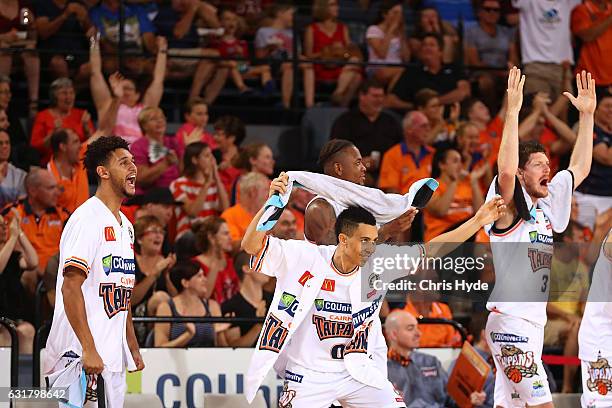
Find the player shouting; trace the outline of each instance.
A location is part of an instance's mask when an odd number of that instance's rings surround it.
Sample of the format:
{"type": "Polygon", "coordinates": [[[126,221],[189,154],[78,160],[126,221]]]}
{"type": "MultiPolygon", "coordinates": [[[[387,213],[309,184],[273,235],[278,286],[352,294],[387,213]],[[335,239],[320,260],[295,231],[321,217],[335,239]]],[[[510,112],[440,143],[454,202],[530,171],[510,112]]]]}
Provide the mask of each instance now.
{"type": "Polygon", "coordinates": [[[595,81],[584,71],[576,77],[578,96],[564,93],[578,110],[580,119],[578,134],[568,169],[559,172],[551,179],[549,163],[545,148],[537,142],[519,143],[518,118],[522,103],[524,78],[515,66],[509,73],[508,86],[508,105],[498,160],[499,175],[492,182],[487,199],[499,193],[508,205],[508,212],[487,228],[490,236],[497,283],[486,306],[490,311],[486,328],[487,338],[496,366],[494,401],[496,406],[505,408],[514,406],[553,407],[548,381],[541,360],[553,245],[553,231],[562,232],[569,222],[572,192],[589,174],[592,159],[593,115],[596,106],[595,81]]]}
{"type": "MultiPolygon", "coordinates": [[[[361,207],[350,207],[339,214],[335,226],[338,245],[320,246],[302,240],[279,240],[255,229],[265,209],[260,210],[249,226],[242,241],[243,248],[252,256],[252,269],[278,278],[273,301],[265,321],[247,374],[246,397],[251,402],[272,365],[285,380],[284,389],[279,402],[281,407],[304,408],[327,408],[336,399],[345,407],[406,407],[384,374],[373,360],[374,346],[380,331],[372,330],[373,324],[380,324],[379,315],[383,295],[364,303],[361,298],[361,268],[375,251],[378,234],[375,217],[361,207]]],[[[486,224],[495,221],[506,208],[499,196],[482,207],[473,218],[455,230],[440,236],[430,242],[463,242],[486,224]]],[[[439,247],[416,245],[407,249],[408,255],[418,259],[425,252],[429,256],[439,256],[439,247]]],[[[289,176],[282,174],[271,182],[270,197],[275,193],[285,194],[289,176]]]]}
{"type": "Polygon", "coordinates": [[[117,136],[101,137],[88,146],[84,162],[91,179],[96,178],[98,182],[96,194],[76,209],[65,226],[60,243],[60,270],[57,276],[55,310],[51,329],[47,343],[44,364],[44,371],[49,385],[55,387],[68,387],[69,397],[66,402],[73,406],[122,408],[126,386],[125,369],[140,370],[144,368],[132,322],[130,300],[134,283],[135,266],[133,245],[134,233],[132,225],[120,211],[121,201],[134,195],[137,170],[126,142],[117,136]]]}

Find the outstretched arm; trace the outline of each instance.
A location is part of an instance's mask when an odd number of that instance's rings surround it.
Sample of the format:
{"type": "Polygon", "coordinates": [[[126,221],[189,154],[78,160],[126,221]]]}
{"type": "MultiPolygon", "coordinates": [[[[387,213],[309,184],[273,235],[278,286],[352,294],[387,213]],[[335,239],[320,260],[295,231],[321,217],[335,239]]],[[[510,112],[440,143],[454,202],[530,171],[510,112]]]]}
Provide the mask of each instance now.
{"type": "Polygon", "coordinates": [[[564,94],[576,108],[579,112],[579,123],[578,134],[568,168],[574,174],[574,188],[578,187],[589,174],[591,166],[593,154],[593,139],[594,113],[596,105],[595,82],[590,73],[583,71],[576,75],[576,83],[578,91],[578,96],[574,97],[570,92],[564,92],[564,94]]]}
{"type": "Polygon", "coordinates": [[[91,94],[96,108],[98,117],[102,117],[107,109],[111,101],[111,93],[102,72],[102,65],[100,51],[100,43],[96,33],[90,37],[90,64],[91,68],[90,83],[91,94]]]}
{"type": "Polygon", "coordinates": [[[167,58],[167,40],[163,37],[159,36],[157,39],[157,55],[154,69],[152,82],[145,92],[143,99],[143,105],[147,107],[158,107],[163,94],[163,85],[166,72],[167,58]]]}

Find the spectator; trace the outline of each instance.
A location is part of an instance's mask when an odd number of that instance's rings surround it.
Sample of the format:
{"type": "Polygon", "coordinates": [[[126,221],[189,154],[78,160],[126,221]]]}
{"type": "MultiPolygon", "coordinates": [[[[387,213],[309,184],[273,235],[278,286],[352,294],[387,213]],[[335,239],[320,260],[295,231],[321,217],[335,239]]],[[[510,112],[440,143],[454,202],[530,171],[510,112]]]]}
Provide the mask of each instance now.
{"type": "Polygon", "coordinates": [[[470,95],[470,84],[456,67],[444,64],[442,58],[442,38],[436,34],[425,34],[422,40],[422,44],[418,56],[419,63],[417,67],[406,69],[398,80],[387,101],[387,106],[399,109],[410,109],[413,95],[421,89],[428,88],[436,91],[440,94],[439,98],[441,104],[449,104],[461,101],[470,95]]]}
{"type": "Polygon", "coordinates": [[[71,213],[89,198],[89,192],[88,177],[82,161],[85,155],[87,144],[82,144],[77,135],[71,129],[58,129],[52,133],[50,142],[52,151],[52,155],[47,165],[47,169],[53,176],[60,190],[60,195],[58,199],[58,205],[71,213]]]}
{"type": "Polygon", "coordinates": [[[612,207],[612,186],[610,182],[612,178],[612,94],[605,92],[600,98],[595,114],[593,159],[589,175],[574,194],[579,208],[578,219],[581,224],[592,228],[595,222],[595,215],[606,211],[612,207]]]}
{"type": "Polygon", "coordinates": [[[253,91],[245,84],[244,79],[260,79],[264,94],[269,94],[275,91],[275,84],[271,76],[271,71],[269,65],[262,65],[250,66],[249,61],[249,52],[248,45],[245,40],[240,40],[239,25],[238,15],[230,9],[222,9],[219,14],[224,33],[218,41],[217,48],[222,58],[243,58],[247,60],[229,60],[225,62],[226,66],[230,69],[230,76],[238,89],[243,94],[253,91]]]}
{"type": "Polygon", "coordinates": [[[471,98],[466,101],[464,108],[468,121],[480,130],[480,142],[481,150],[488,152],[489,162],[492,167],[496,166],[503,127],[503,119],[505,115],[506,103],[505,99],[500,110],[495,117],[491,120],[491,114],[487,106],[483,101],[476,98],[471,98]]]}
{"type": "Polygon", "coordinates": [[[176,138],[165,135],[166,129],[166,118],[161,108],[146,107],[138,114],[138,121],[144,137],[137,140],[132,144],[131,149],[135,162],[138,167],[137,193],[141,193],[153,187],[169,187],[170,183],[179,176],[178,154],[179,148],[176,138]]]}
{"type": "Polygon", "coordinates": [[[253,36],[258,27],[265,26],[269,23],[264,11],[268,7],[273,3],[272,0],[221,0],[216,2],[222,6],[231,9],[240,17],[240,25],[245,26],[246,32],[249,36],[253,36]]]}
{"type": "MultiPolygon", "coordinates": [[[[283,106],[287,109],[290,107],[293,90],[293,68],[291,62],[287,62],[293,55],[293,34],[292,29],[293,23],[294,7],[289,3],[277,2],[268,8],[271,21],[269,26],[258,28],[255,38],[255,54],[258,59],[268,58],[273,66],[273,71],[281,73],[281,97],[283,106]]],[[[302,71],[303,77],[303,88],[306,108],[314,106],[315,88],[315,77],[312,64],[300,62],[299,67],[302,71]]]]}
{"type": "Polygon", "coordinates": [[[79,109],[74,107],[75,97],[75,92],[72,81],[68,78],[60,78],[55,80],[51,83],[49,92],[50,100],[50,107],[38,113],[35,118],[32,130],[31,145],[38,150],[41,156],[41,164],[46,164],[51,154],[50,142],[51,136],[55,130],[59,128],[70,129],[78,135],[81,142],[86,141],[93,133],[94,128],[89,113],[85,110],[79,109]]]}
{"type": "Polygon", "coordinates": [[[296,218],[293,214],[293,212],[287,209],[287,210],[282,212],[278,220],[272,229],[271,233],[274,237],[287,240],[301,239],[297,237],[296,218]]]}
{"type": "Polygon", "coordinates": [[[206,129],[209,117],[207,105],[202,98],[197,97],[188,101],[185,106],[186,110],[184,115],[186,122],[177,131],[175,136],[179,145],[179,157],[182,157],[186,146],[194,142],[202,142],[209,146],[211,150],[217,149],[217,143],[212,135],[206,129]]]}
{"type": "Polygon", "coordinates": [[[402,135],[400,126],[394,117],[382,110],[385,96],[385,89],[382,83],[375,80],[366,80],[359,89],[358,107],[340,115],[333,124],[330,139],[344,139],[352,142],[363,156],[364,164],[373,175],[378,175],[380,156],[401,139],[402,135]]]}
{"type": "Polygon", "coordinates": [[[482,178],[481,185],[485,190],[489,185],[493,178],[489,157],[490,152],[482,150],[480,142],[480,133],[478,128],[473,124],[469,122],[464,122],[458,127],[455,142],[452,146],[461,154],[462,162],[462,166],[465,171],[471,172],[484,166],[483,173],[478,172],[478,179],[482,178]]]}
{"type": "MultiPolygon", "coordinates": [[[[31,304],[31,297],[26,292],[21,282],[23,271],[34,270],[38,267],[38,258],[35,250],[25,234],[21,230],[20,224],[21,220],[18,213],[13,210],[12,218],[8,226],[4,219],[0,219],[0,315],[16,322],[20,354],[32,354],[35,330],[32,324],[26,320],[32,320],[33,316],[31,304]]],[[[0,330],[0,347],[11,347],[11,340],[8,331],[2,326],[0,330]]]]}
{"type": "Polygon", "coordinates": [[[444,120],[444,111],[445,107],[440,102],[438,92],[425,88],[417,92],[414,97],[415,105],[416,109],[424,114],[427,118],[430,124],[430,131],[426,139],[426,144],[431,145],[447,142],[452,142],[455,136],[455,132],[460,112],[460,107],[458,103],[451,105],[449,121],[444,120]]]}
{"type": "Polygon", "coordinates": [[[8,76],[0,74],[0,111],[4,111],[0,115],[5,115],[8,125],[1,127],[7,131],[11,142],[12,160],[19,168],[28,171],[30,164],[39,165],[39,159],[36,150],[29,146],[30,142],[29,137],[24,130],[20,120],[21,114],[15,111],[14,106],[9,106],[12,97],[10,85],[11,81],[8,76]]]}
{"type": "MultiPolygon", "coordinates": [[[[134,225],[135,245],[135,284],[131,299],[132,310],[134,316],[155,316],[159,305],[168,302],[171,296],[176,296],[178,292],[171,281],[169,272],[176,262],[176,258],[172,253],[164,257],[162,249],[165,233],[164,226],[155,216],[146,215],[137,219],[134,225]]],[[[140,343],[144,344],[146,337],[146,324],[135,324],[136,333],[140,343]]]]}
{"type": "Polygon", "coordinates": [[[149,190],[144,194],[133,198],[128,203],[140,205],[135,218],[137,219],[143,216],[150,215],[155,216],[162,226],[164,230],[168,232],[165,237],[162,246],[162,254],[166,257],[172,250],[174,239],[169,234],[173,229],[172,220],[176,205],[181,205],[182,203],[176,201],[168,188],[159,187],[161,188],[153,188],[149,190]]]}
{"type": "Polygon", "coordinates": [[[462,157],[460,151],[450,148],[436,150],[433,159],[431,177],[436,179],[439,183],[439,187],[425,209],[424,213],[425,227],[425,241],[429,241],[433,238],[456,227],[471,217],[484,202],[483,194],[479,184],[480,180],[486,174],[487,166],[482,166],[468,174],[464,169],[462,163],[462,157]]]}
{"type": "MultiPolygon", "coordinates": [[[[479,0],[477,10],[478,24],[465,28],[464,60],[466,64],[473,67],[502,68],[504,77],[506,66],[518,65],[519,61],[518,50],[516,46],[516,29],[500,25],[501,6],[499,0],[479,0]]],[[[493,106],[499,98],[496,81],[501,75],[491,71],[474,71],[474,77],[477,81],[481,97],[487,101],[487,105],[493,106]]]]}
{"type": "Polygon", "coordinates": [[[584,70],[591,73],[599,88],[608,87],[612,85],[612,63],[609,58],[609,54],[612,49],[612,6],[609,1],[603,0],[585,0],[582,4],[578,5],[573,11],[571,17],[571,32],[582,41],[579,58],[576,68],[576,72],[580,72],[584,70]]]}
{"type": "Polygon", "coordinates": [[[225,84],[228,74],[228,69],[220,66],[218,61],[193,57],[218,57],[220,52],[211,48],[201,48],[200,39],[197,32],[196,18],[204,21],[208,27],[216,28],[220,27],[216,8],[206,2],[198,0],[190,1],[173,0],[170,4],[160,6],[159,10],[154,22],[159,34],[167,38],[168,42],[170,58],[168,62],[168,76],[172,78],[193,78],[188,99],[200,96],[202,90],[209,80],[205,90],[204,99],[207,104],[212,104],[225,84]]]}
{"type": "Polygon", "coordinates": [[[404,139],[401,143],[395,145],[383,155],[379,180],[378,184],[379,188],[387,192],[405,194],[413,183],[422,178],[429,177],[431,173],[431,167],[434,149],[425,144],[426,137],[430,130],[429,122],[427,118],[423,113],[416,111],[407,113],[403,121],[404,139]]]}
{"type": "MultiPolygon", "coordinates": [[[[116,72],[119,68],[116,56],[119,49],[119,41],[120,13],[123,12],[124,24],[124,35],[122,49],[140,54],[145,53],[155,54],[156,50],[155,39],[155,28],[150,20],[144,7],[137,4],[123,4],[118,0],[102,0],[99,4],[90,9],[89,16],[101,39],[100,46],[104,55],[103,66],[106,73],[116,72]],[[121,4],[124,9],[120,11],[121,4]]],[[[127,56],[124,60],[124,65],[134,75],[141,75],[145,69],[144,58],[137,56],[127,56]]]]}
{"type": "Polygon", "coordinates": [[[158,107],[163,93],[163,84],[166,70],[167,50],[167,43],[164,37],[157,37],[156,43],[157,55],[152,81],[143,93],[136,80],[123,77],[120,84],[108,86],[103,75],[99,44],[95,39],[90,48],[90,63],[91,69],[90,88],[99,119],[109,114],[115,116],[113,134],[121,137],[131,144],[142,137],[143,133],[138,123],[138,117],[141,111],[146,107],[154,108],[158,107]],[[113,97],[118,97],[117,93],[121,94],[119,106],[113,105],[113,97]]]}
{"type": "Polygon", "coordinates": [[[227,222],[233,243],[234,248],[238,248],[245,232],[249,224],[255,215],[263,205],[268,197],[269,179],[261,173],[251,172],[241,177],[238,186],[240,193],[237,204],[225,210],[221,215],[227,222]]]}
{"type": "Polygon", "coordinates": [[[215,132],[213,137],[218,146],[221,153],[221,158],[218,169],[222,181],[228,193],[231,192],[232,187],[240,174],[240,170],[235,168],[232,164],[233,160],[239,153],[238,147],[246,137],[246,132],[244,123],[237,117],[228,115],[220,117],[213,125],[215,132]]]}
{"type": "Polygon", "coordinates": [[[253,143],[242,148],[239,154],[234,161],[234,166],[247,172],[254,172],[263,174],[267,177],[271,177],[273,175],[275,162],[271,148],[264,143],[253,143]]]}
{"type": "MultiPolygon", "coordinates": [[[[416,318],[404,310],[395,310],[390,313],[385,322],[384,328],[389,346],[387,368],[388,366],[388,377],[403,398],[409,408],[416,407],[440,408],[445,407],[448,399],[446,388],[448,376],[437,357],[414,350],[419,347],[421,336],[416,318]]],[[[484,402],[486,394],[473,392],[470,397],[473,405],[478,406],[484,402]]]]}
{"type": "MultiPolygon", "coordinates": [[[[19,53],[23,62],[23,67],[26,80],[28,85],[29,107],[29,112],[30,116],[34,116],[38,108],[38,103],[40,72],[40,60],[36,50],[36,39],[34,19],[32,11],[26,7],[26,2],[23,0],[4,0],[0,9],[0,48],[7,48],[12,47],[24,49],[19,53]]],[[[0,53],[0,74],[9,76],[12,71],[12,65],[13,53],[4,51],[0,53]]]]}
{"type": "Polygon", "coordinates": [[[42,65],[48,67],[53,77],[73,77],[77,84],[84,84],[89,74],[89,66],[84,55],[88,48],[87,33],[92,27],[86,7],[80,3],[67,0],[53,0],[49,1],[38,1],[36,7],[36,27],[39,39],[38,49],[53,50],[54,54],[44,54],[42,65]],[[66,50],[66,53],[58,54],[57,50],[66,50]]]}
{"type": "Polygon", "coordinates": [[[563,0],[552,3],[538,0],[513,0],[513,6],[519,10],[520,24],[520,31],[521,59],[524,66],[523,72],[527,78],[524,87],[524,94],[533,94],[537,92],[546,92],[553,101],[560,95],[565,73],[568,69],[565,63],[573,64],[573,58],[570,28],[570,15],[573,8],[582,2],[578,0],[563,0]]]}
{"type": "MultiPolygon", "coordinates": [[[[158,305],[157,316],[178,317],[186,316],[195,317],[216,317],[221,316],[221,310],[218,303],[212,299],[208,299],[207,284],[207,279],[204,273],[197,263],[192,261],[185,261],[176,264],[170,272],[171,279],[179,294],[174,296],[168,302],[158,305]]],[[[217,345],[223,347],[228,346],[224,336],[225,324],[199,323],[156,323],[154,331],[154,347],[213,347],[217,345]]]]}
{"type": "Polygon", "coordinates": [[[175,211],[177,223],[177,238],[191,229],[194,223],[212,215],[218,215],[228,207],[229,203],[227,193],[219,176],[216,163],[209,147],[202,141],[188,144],[183,159],[183,176],[175,180],[170,184],[170,188],[176,201],[182,202],[182,206],[176,206],[175,211]]]}
{"type": "Polygon", "coordinates": [[[211,298],[221,304],[236,295],[240,288],[240,283],[234,267],[232,257],[229,255],[232,250],[232,238],[227,224],[225,220],[217,216],[209,216],[200,223],[195,230],[196,246],[201,253],[193,259],[199,264],[205,275],[207,280],[206,286],[207,290],[207,297],[211,298]]]}
{"type": "Polygon", "coordinates": [[[0,209],[9,203],[25,198],[26,194],[24,181],[26,177],[26,172],[16,167],[10,162],[11,150],[11,143],[10,138],[7,132],[0,128],[0,209]]]}
{"type": "MultiPolygon", "coordinates": [[[[70,215],[67,210],[57,206],[59,191],[56,181],[48,171],[38,168],[33,168],[25,179],[27,198],[13,205],[21,221],[21,229],[36,250],[39,262],[37,271],[40,276],[44,272],[48,259],[59,251],[59,243],[64,223],[70,215]]],[[[28,288],[33,294],[36,281],[33,286],[28,288]]]]}
{"type": "MultiPolygon", "coordinates": [[[[304,43],[304,49],[306,58],[328,60],[345,60],[349,62],[359,62],[363,60],[360,49],[352,44],[349,35],[348,28],[338,20],[338,0],[315,0],[313,6],[313,16],[314,22],[306,27],[304,43]]],[[[316,81],[336,83],[335,89],[331,98],[332,102],[340,106],[348,106],[362,80],[361,67],[353,65],[338,66],[332,63],[326,64],[314,64],[314,71],[316,81]]]]}
{"type": "Polygon", "coordinates": [[[442,20],[446,21],[457,27],[461,24],[468,24],[473,23],[475,19],[471,0],[424,0],[424,7],[436,8],[442,20]]]}
{"type": "Polygon", "coordinates": [[[295,238],[290,239],[304,239],[305,210],[308,205],[308,203],[316,196],[305,189],[297,188],[292,190],[287,207],[293,215],[295,219],[295,229],[296,227],[295,238]]]}
{"type": "MultiPolygon", "coordinates": [[[[366,39],[368,46],[368,60],[372,63],[384,63],[399,64],[408,62],[410,59],[410,50],[404,27],[403,19],[402,2],[398,0],[388,0],[381,3],[379,11],[378,23],[367,28],[366,39]]],[[[368,74],[387,86],[393,86],[403,71],[403,67],[385,66],[369,66],[367,69],[368,74]]]]}
{"type": "Polygon", "coordinates": [[[411,51],[411,55],[415,56],[419,54],[422,44],[423,36],[428,33],[434,33],[443,37],[443,63],[448,64],[453,63],[457,58],[459,54],[459,45],[460,41],[456,29],[449,23],[442,20],[436,8],[432,7],[422,7],[419,11],[414,30],[410,35],[409,40],[411,51]]]}
{"type": "MultiPolygon", "coordinates": [[[[271,278],[265,274],[256,272],[249,267],[250,256],[241,250],[234,258],[234,265],[240,281],[240,291],[231,298],[222,304],[222,312],[224,316],[232,316],[246,318],[264,318],[269,307],[272,302],[272,294],[264,291],[263,287],[271,278]]],[[[262,323],[240,323],[231,326],[226,333],[229,347],[253,347],[257,340],[262,327],[262,323]]],[[[289,213],[285,210],[282,214],[289,213]]]]}

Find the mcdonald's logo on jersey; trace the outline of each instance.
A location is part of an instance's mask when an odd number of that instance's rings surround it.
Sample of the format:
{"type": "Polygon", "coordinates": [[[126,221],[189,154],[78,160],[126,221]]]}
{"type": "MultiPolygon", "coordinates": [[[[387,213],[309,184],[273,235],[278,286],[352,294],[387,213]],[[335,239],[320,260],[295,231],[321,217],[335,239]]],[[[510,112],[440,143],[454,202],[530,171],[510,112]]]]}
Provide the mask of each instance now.
{"type": "Polygon", "coordinates": [[[112,226],[108,226],[104,228],[105,241],[116,241],[116,237],[114,229],[112,226]]]}
{"type": "MultiPolygon", "coordinates": [[[[322,290],[330,292],[334,292],[335,290],[335,280],[326,278],[323,283],[321,287],[321,291],[322,290]]],[[[309,271],[305,271],[299,279],[298,282],[303,286],[305,285],[307,281],[314,277],[309,271]]]]}

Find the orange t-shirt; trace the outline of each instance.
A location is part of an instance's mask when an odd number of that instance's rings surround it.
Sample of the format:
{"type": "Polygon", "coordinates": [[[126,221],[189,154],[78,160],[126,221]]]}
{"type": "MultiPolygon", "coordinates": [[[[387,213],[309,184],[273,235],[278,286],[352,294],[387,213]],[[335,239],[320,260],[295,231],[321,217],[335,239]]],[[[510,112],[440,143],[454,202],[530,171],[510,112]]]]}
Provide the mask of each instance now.
{"type": "Polygon", "coordinates": [[[481,150],[484,151],[490,148],[490,153],[488,159],[493,168],[496,164],[502,137],[504,123],[502,119],[497,115],[487,126],[485,129],[480,132],[480,140],[481,150]]]}
{"type": "Polygon", "coordinates": [[[83,160],[87,149],[87,145],[83,144],[79,154],[80,160],[74,167],[74,172],[71,178],[66,178],[61,176],[57,168],[54,160],[52,156],[47,166],[47,168],[55,178],[61,191],[58,201],[58,206],[65,208],[71,213],[89,198],[89,189],[87,172],[83,165],[83,160]]]}
{"type": "MultiPolygon", "coordinates": [[[[425,208],[424,213],[425,235],[426,242],[450,229],[450,227],[458,223],[471,217],[474,213],[472,206],[472,188],[468,180],[464,179],[458,183],[454,196],[445,217],[437,217],[425,208]]],[[[449,189],[447,184],[438,179],[439,185],[433,197],[440,197],[449,189]]]]}
{"type": "MultiPolygon", "coordinates": [[[[423,348],[434,347],[449,347],[461,345],[461,336],[454,327],[446,324],[419,324],[419,330],[421,334],[419,347],[423,348]]],[[[442,318],[452,320],[452,313],[448,305],[438,302],[432,302],[430,311],[426,316],[420,315],[410,300],[405,306],[403,310],[407,311],[416,318],[422,317],[437,318],[442,318]]]]}
{"type": "MultiPolygon", "coordinates": [[[[610,57],[612,54],[612,28],[608,27],[600,36],[593,40],[588,42],[583,42],[580,53],[579,59],[576,65],[576,72],[580,72],[583,70],[590,72],[598,85],[612,85],[612,61],[610,57]]],[[[612,14],[612,5],[608,3],[603,11],[590,0],[586,0],[580,5],[576,6],[572,12],[571,19],[571,28],[573,34],[600,24],[612,14]]]]}
{"type": "Polygon", "coordinates": [[[422,146],[418,156],[414,155],[408,148],[405,141],[394,146],[383,155],[378,183],[379,189],[393,189],[398,191],[402,194],[407,193],[411,185],[416,181],[423,178],[430,177],[434,149],[428,146],[422,146]]]}
{"type": "Polygon", "coordinates": [[[290,210],[296,219],[296,239],[304,239],[304,226],[305,214],[302,212],[294,208],[290,208],[290,210]]]}
{"type": "MultiPolygon", "coordinates": [[[[46,164],[51,156],[51,150],[50,146],[44,144],[44,139],[56,128],[55,123],[55,119],[50,109],[46,109],[37,113],[34,122],[31,135],[31,146],[37,149],[41,155],[41,164],[46,164]]],[[[61,127],[72,130],[78,135],[81,142],[85,142],[86,138],[81,119],[85,111],[74,107],[62,120],[61,127]]],[[[87,127],[92,134],[94,130],[93,122],[89,120],[87,127]]]]}
{"type": "Polygon", "coordinates": [[[233,206],[226,209],[221,215],[221,216],[227,223],[233,241],[240,241],[243,237],[250,223],[254,216],[247,212],[239,203],[233,206]]]}

